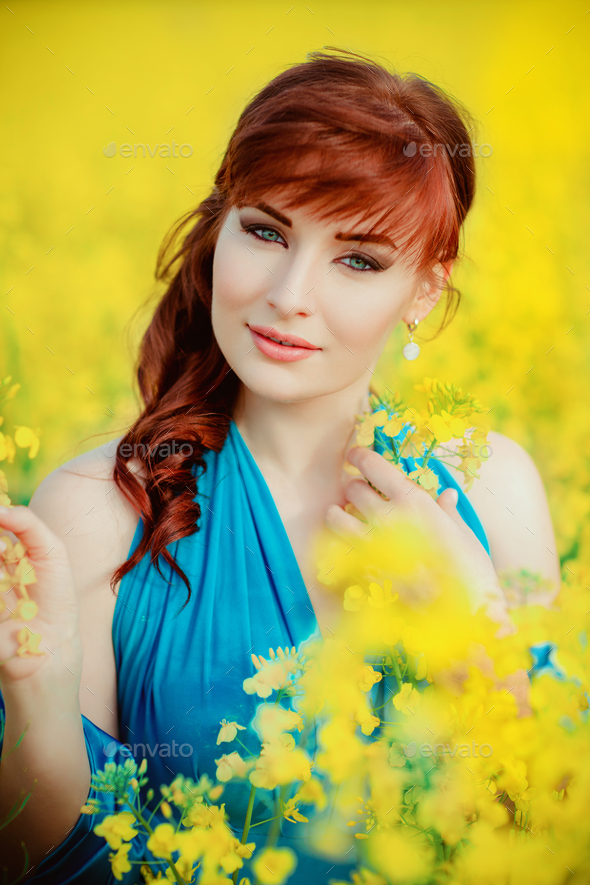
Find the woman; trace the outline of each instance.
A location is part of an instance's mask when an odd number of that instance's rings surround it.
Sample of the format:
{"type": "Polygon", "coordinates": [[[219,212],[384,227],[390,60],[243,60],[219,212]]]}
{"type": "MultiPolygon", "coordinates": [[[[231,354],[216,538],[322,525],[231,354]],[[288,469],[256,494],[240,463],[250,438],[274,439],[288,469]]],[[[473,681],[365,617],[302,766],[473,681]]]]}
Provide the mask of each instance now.
{"type": "MultiPolygon", "coordinates": [[[[247,723],[255,710],[241,683],[251,673],[250,652],[299,644],[315,632],[327,635],[340,607],[317,584],[311,541],[323,524],[339,533],[367,531],[362,519],[385,518],[390,506],[363,480],[344,471],[346,459],[404,512],[410,512],[449,549],[476,595],[503,600],[496,574],[508,568],[530,568],[560,586],[555,542],[543,486],[532,460],[515,442],[492,432],[493,452],[467,498],[441,464],[442,493],[435,501],[375,452],[352,446],[355,415],[367,409],[370,378],[395,325],[423,322],[445,292],[447,320],[455,307],[448,279],[459,250],[459,233],[474,196],[474,167],[464,111],[436,87],[416,75],[398,76],[366,58],[341,51],[316,53],[278,76],[247,105],[233,134],[210,196],[178,226],[159,256],[158,277],[169,284],[143,340],[137,374],[145,407],[125,437],[78,456],[43,480],[28,506],[0,513],[0,524],[23,541],[36,568],[39,617],[30,624],[51,654],[8,661],[1,674],[6,717],[5,747],[12,747],[29,720],[26,738],[0,765],[0,815],[7,813],[20,792],[37,780],[30,803],[0,837],[13,873],[22,867],[21,840],[29,850],[28,877],[40,882],[111,882],[107,844],[89,830],[95,821],[78,813],[87,798],[90,773],[122,758],[124,744],[147,759],[151,785],[169,782],[176,772],[214,775],[220,719],[247,723]],[[181,246],[174,252],[175,235],[189,227],[181,246]]],[[[314,858],[301,847],[294,882],[319,874],[344,875],[351,863],[314,858]]],[[[243,788],[229,783],[222,798],[237,824],[244,809],[243,788]]],[[[18,624],[0,624],[0,660],[14,654],[18,624]]],[[[138,864],[124,881],[138,882],[138,864]]],[[[254,811],[263,820],[263,801],[254,811]]]]}

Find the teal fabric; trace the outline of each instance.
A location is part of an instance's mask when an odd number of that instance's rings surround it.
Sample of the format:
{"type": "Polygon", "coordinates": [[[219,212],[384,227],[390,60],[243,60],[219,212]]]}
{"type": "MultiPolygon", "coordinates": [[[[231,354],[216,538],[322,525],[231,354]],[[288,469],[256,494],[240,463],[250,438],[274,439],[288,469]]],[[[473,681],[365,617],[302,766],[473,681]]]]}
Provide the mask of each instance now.
{"type": "MultiPolygon", "coordinates": [[[[433,457],[429,462],[429,466],[439,479],[439,495],[447,488],[454,488],[458,491],[457,511],[464,521],[472,530],[488,554],[490,553],[489,543],[483,527],[472,505],[445,465],[433,457]]],[[[375,435],[374,450],[383,455],[386,450],[391,450],[391,444],[388,438],[382,432],[382,426],[376,428],[375,435]]],[[[401,457],[401,463],[405,472],[409,474],[421,465],[421,458],[419,463],[412,457],[401,457]]],[[[398,447],[410,429],[410,425],[406,424],[393,440],[398,447]]],[[[380,409],[386,414],[385,409],[380,409]]]]}
{"type": "MultiPolygon", "coordinates": [[[[132,752],[137,762],[147,758],[150,785],[157,789],[179,773],[197,780],[205,772],[215,781],[216,759],[235,750],[246,753],[238,743],[216,745],[221,719],[249,724],[261,700],[242,691],[242,682],[253,673],[251,653],[266,654],[269,648],[292,647],[321,635],[295,555],[268,486],[233,420],[222,451],[205,453],[206,469],[198,468],[198,497],[202,510],[198,531],[167,547],[191,581],[192,597],[186,606],[186,586],[164,562],[162,578],[146,556],[121,581],[112,630],[118,677],[118,711],[121,739],[117,741],[82,716],[92,771],[98,771],[109,761],[122,762],[132,752]]],[[[90,831],[97,819],[82,815],[66,840],[44,859],[32,881],[43,883],[115,884],[108,859],[109,845],[90,831]]],[[[285,822],[279,844],[293,846],[299,861],[291,885],[348,878],[356,863],[354,846],[345,861],[308,854],[305,825],[285,822]]],[[[443,486],[459,489],[458,511],[489,552],[483,527],[464,494],[441,463],[432,462],[443,486]]],[[[243,820],[249,791],[242,784],[228,783],[221,798],[232,821],[243,820]]],[[[253,824],[272,817],[272,793],[259,789],[254,807],[253,824]]],[[[260,746],[256,734],[250,727],[238,736],[255,753],[260,746]]],[[[252,829],[251,840],[263,845],[269,824],[252,829]]],[[[138,863],[122,880],[127,885],[141,881],[138,863]]],[[[139,519],[129,554],[139,545],[144,525],[139,519]]],[[[139,844],[129,859],[143,856],[144,846],[139,844]]]]}

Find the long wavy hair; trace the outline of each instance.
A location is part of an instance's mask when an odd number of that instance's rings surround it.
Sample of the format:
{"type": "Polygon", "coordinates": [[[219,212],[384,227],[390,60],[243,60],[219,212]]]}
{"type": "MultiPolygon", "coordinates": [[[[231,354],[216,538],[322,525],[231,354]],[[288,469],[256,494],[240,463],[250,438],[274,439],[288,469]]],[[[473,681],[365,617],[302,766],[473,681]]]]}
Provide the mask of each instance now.
{"type": "MultiPolygon", "coordinates": [[[[475,124],[465,108],[435,85],[415,73],[393,73],[370,58],[334,47],[325,47],[276,76],[246,106],[231,137],[210,195],[172,227],[159,250],[155,278],[167,286],[141,342],[135,373],[144,409],[117,447],[113,480],[143,519],[143,536],[132,556],[113,573],[111,589],[151,550],[151,561],[161,575],[160,555],[185,583],[190,601],[190,583],[166,546],[198,530],[201,509],[197,499],[197,467],[205,468],[204,451],[222,449],[241,382],[227,363],[214,337],[211,318],[213,256],[218,235],[230,208],[257,203],[264,194],[280,189],[287,207],[311,206],[320,218],[363,216],[376,232],[402,237],[407,265],[432,282],[436,265],[458,257],[461,228],[474,197],[475,171],[470,133],[475,124]],[[132,457],[142,462],[142,482],[128,466],[132,457]]],[[[461,294],[447,282],[443,328],[456,311],[461,294]]]]}

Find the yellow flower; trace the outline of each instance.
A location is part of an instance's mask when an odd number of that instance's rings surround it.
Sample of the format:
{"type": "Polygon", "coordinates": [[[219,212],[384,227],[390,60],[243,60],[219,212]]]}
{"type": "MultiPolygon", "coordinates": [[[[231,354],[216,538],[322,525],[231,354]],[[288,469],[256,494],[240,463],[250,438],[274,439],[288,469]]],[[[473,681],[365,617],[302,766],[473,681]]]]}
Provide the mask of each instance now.
{"type": "Polygon", "coordinates": [[[19,599],[14,612],[15,617],[25,621],[33,619],[38,614],[38,606],[33,600],[27,599],[19,599]]]}
{"type": "MultiPolygon", "coordinates": [[[[14,383],[5,394],[7,400],[13,399],[21,387],[21,383],[14,383]]],[[[12,378],[12,376],[8,376],[1,381],[2,385],[8,384],[12,378]]]]}
{"type": "Polygon", "coordinates": [[[219,781],[226,782],[234,777],[245,778],[252,763],[243,760],[239,753],[234,751],[230,754],[225,754],[219,759],[215,761],[217,767],[216,776],[219,781]]]}
{"type": "Polygon", "coordinates": [[[304,751],[292,745],[292,736],[283,734],[281,738],[291,738],[289,744],[280,741],[264,744],[259,757],[256,761],[254,770],[249,775],[250,782],[255,786],[266,789],[274,789],[275,786],[287,784],[295,780],[307,781],[311,776],[311,761],[304,751]]]}
{"type": "Polygon", "coordinates": [[[345,590],[343,605],[344,609],[348,611],[359,611],[363,602],[367,597],[363,588],[359,585],[352,585],[345,590]]]}
{"type": "Polygon", "coordinates": [[[320,739],[324,750],[318,755],[317,760],[318,765],[329,773],[334,783],[341,783],[357,769],[362,757],[362,746],[354,733],[354,723],[350,722],[347,716],[335,716],[322,728],[320,739]]]}
{"type": "Polygon", "coordinates": [[[372,666],[366,664],[359,666],[359,678],[358,685],[362,691],[367,692],[378,682],[383,678],[383,674],[374,670],[372,666]]]}
{"type": "Polygon", "coordinates": [[[451,415],[444,408],[440,415],[436,414],[432,415],[429,420],[427,425],[438,442],[447,442],[454,438],[462,438],[466,430],[471,425],[463,418],[455,417],[451,415]]]}
{"type": "Polygon", "coordinates": [[[99,809],[97,806],[97,800],[89,800],[85,805],[81,807],[80,811],[84,814],[92,815],[98,813],[99,809]]]}
{"type": "Polygon", "coordinates": [[[220,723],[222,727],[217,738],[217,744],[224,742],[231,742],[235,739],[238,730],[245,730],[245,727],[240,725],[234,721],[228,723],[224,718],[220,723]]]}
{"type": "Polygon", "coordinates": [[[382,609],[391,605],[398,600],[398,593],[392,593],[392,580],[386,579],[383,583],[383,588],[376,582],[369,583],[369,591],[368,604],[375,608],[382,609]]]}
{"type": "Polygon", "coordinates": [[[17,651],[17,656],[38,655],[42,655],[46,653],[38,648],[38,647],[42,637],[40,633],[34,633],[27,627],[25,627],[17,633],[17,640],[19,644],[17,651]]]}
{"type": "Polygon", "coordinates": [[[138,831],[131,826],[135,821],[134,815],[130,812],[122,812],[118,814],[106,816],[102,822],[94,827],[94,832],[105,839],[111,848],[118,850],[124,841],[129,841],[135,837],[138,831]]]}
{"type": "Polygon", "coordinates": [[[13,464],[16,450],[12,438],[0,432],[0,461],[7,460],[9,464],[13,464]]]}
{"type": "Polygon", "coordinates": [[[366,706],[360,706],[358,710],[355,718],[361,727],[363,734],[367,735],[371,735],[375,728],[377,728],[380,724],[380,719],[369,712],[366,706]]]}
{"type": "Polygon", "coordinates": [[[20,448],[29,448],[29,458],[33,459],[39,451],[40,443],[38,432],[36,433],[30,428],[25,426],[15,425],[14,442],[20,448]]]}
{"type": "Polygon", "coordinates": [[[158,882],[165,882],[166,880],[160,870],[155,877],[147,864],[146,864],[141,866],[140,871],[147,885],[151,885],[151,883],[158,882]]]}
{"type": "Polygon", "coordinates": [[[428,874],[432,858],[432,852],[430,848],[411,839],[404,832],[398,833],[392,830],[387,830],[372,834],[367,843],[369,858],[378,871],[384,874],[388,882],[395,883],[401,883],[431,880],[428,874]]]}
{"type": "Polygon", "coordinates": [[[295,868],[297,861],[296,856],[292,850],[288,848],[269,848],[263,850],[256,858],[252,864],[252,868],[259,882],[263,885],[282,885],[291,874],[295,868]]]}
{"type": "Polygon", "coordinates": [[[417,629],[411,626],[407,625],[403,627],[402,638],[405,650],[408,654],[417,655],[421,653],[421,646],[423,642],[417,629]]]}
{"type": "Polygon", "coordinates": [[[288,820],[295,822],[308,822],[308,818],[301,814],[298,809],[299,796],[294,796],[283,806],[283,816],[288,820]]]}
{"type": "Polygon", "coordinates": [[[290,650],[278,648],[276,655],[273,649],[269,650],[271,660],[267,661],[263,656],[250,655],[258,672],[252,677],[245,679],[243,683],[243,690],[248,694],[256,694],[263,699],[269,697],[273,690],[278,690],[289,687],[292,683],[291,677],[302,668],[295,647],[290,650]]]}
{"type": "Polygon", "coordinates": [[[423,654],[418,663],[416,670],[416,680],[420,681],[428,677],[428,663],[425,656],[423,654]]]}
{"type": "Polygon", "coordinates": [[[286,709],[278,705],[273,705],[263,704],[258,707],[256,715],[252,721],[252,726],[257,732],[263,742],[273,742],[279,739],[282,733],[296,729],[300,732],[304,726],[303,720],[300,714],[292,710],[286,709]]]}
{"type": "Polygon", "coordinates": [[[512,800],[527,790],[528,785],[528,781],[526,777],[527,771],[527,766],[525,762],[516,758],[512,753],[510,755],[500,760],[502,767],[498,779],[498,787],[505,790],[512,800]]]}
{"type": "Polygon", "coordinates": [[[177,838],[175,828],[170,824],[164,823],[157,826],[147,842],[147,847],[156,857],[169,858],[173,851],[177,850],[177,838]]]}
{"type": "Polygon", "coordinates": [[[398,417],[394,415],[383,425],[382,429],[382,433],[389,437],[396,437],[401,431],[405,423],[398,417]]]}
{"type": "Polygon", "coordinates": [[[357,426],[356,445],[370,447],[374,442],[374,434],[375,428],[387,422],[387,412],[382,409],[371,413],[366,413],[360,418],[360,422],[357,426]]]}
{"type": "Polygon", "coordinates": [[[408,474],[409,479],[415,482],[421,487],[434,496],[437,496],[439,485],[439,478],[432,468],[421,466],[408,474]]]}
{"type": "MultiPolygon", "coordinates": [[[[193,868],[193,863],[185,858],[181,857],[174,862],[177,871],[185,882],[190,883],[194,881],[193,868]]],[[[169,881],[176,883],[177,879],[174,872],[170,867],[166,871],[166,876],[169,881]]]]}
{"type": "Polygon", "coordinates": [[[408,682],[403,684],[401,691],[396,694],[393,699],[394,705],[398,711],[402,711],[406,715],[411,715],[419,704],[421,700],[421,694],[408,682]]]}
{"type": "MultiPolygon", "coordinates": [[[[176,835],[176,839],[174,846],[185,862],[195,863],[206,851],[208,846],[208,830],[212,825],[215,819],[212,814],[207,811],[207,815],[208,819],[203,819],[202,823],[192,818],[190,814],[187,817],[186,826],[192,825],[190,830],[179,831],[176,835]]],[[[208,810],[206,806],[201,806],[203,810],[208,810]]]]}
{"type": "Polygon", "coordinates": [[[313,777],[301,786],[296,795],[300,802],[305,803],[313,803],[318,811],[322,811],[327,806],[327,798],[321,782],[316,778],[313,777]]]}
{"type": "Polygon", "coordinates": [[[121,845],[115,854],[109,853],[109,861],[111,862],[112,872],[114,876],[117,880],[122,880],[123,874],[131,870],[131,864],[128,858],[128,854],[131,848],[131,844],[121,844],[121,845]]]}

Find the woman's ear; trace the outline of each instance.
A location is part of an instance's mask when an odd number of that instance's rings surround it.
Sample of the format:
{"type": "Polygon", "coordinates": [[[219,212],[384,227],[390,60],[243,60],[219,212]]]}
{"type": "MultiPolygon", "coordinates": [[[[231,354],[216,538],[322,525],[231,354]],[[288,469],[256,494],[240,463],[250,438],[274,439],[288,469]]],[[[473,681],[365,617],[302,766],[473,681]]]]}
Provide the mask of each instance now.
{"type": "Polygon", "coordinates": [[[410,325],[417,319],[420,323],[424,320],[438,303],[453,268],[454,260],[443,263],[437,263],[418,283],[413,301],[409,308],[402,317],[403,322],[410,325]]]}

